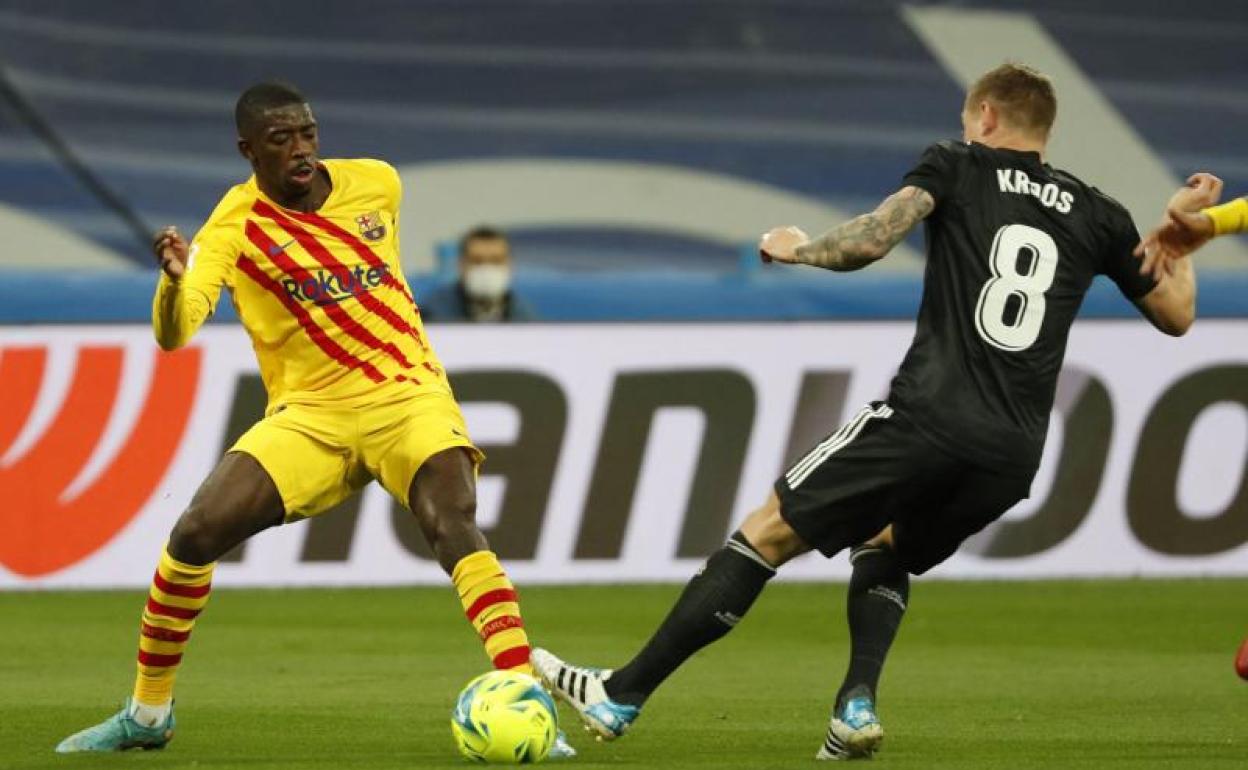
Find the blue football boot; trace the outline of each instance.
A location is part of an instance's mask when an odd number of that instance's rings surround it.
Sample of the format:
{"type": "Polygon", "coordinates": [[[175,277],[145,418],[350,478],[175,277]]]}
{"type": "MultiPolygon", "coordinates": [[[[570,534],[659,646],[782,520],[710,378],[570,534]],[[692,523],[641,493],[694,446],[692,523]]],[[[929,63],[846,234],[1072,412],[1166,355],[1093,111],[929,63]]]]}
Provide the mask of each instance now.
{"type": "Polygon", "coordinates": [[[131,699],[127,698],[120,711],[101,723],[78,732],[61,741],[55,749],[57,753],[98,752],[109,752],[122,751],[135,748],[147,750],[163,749],[173,737],[175,721],[172,709],[163,725],[148,727],[138,724],[131,715],[131,699]]]}
{"type": "Polygon", "coordinates": [[[826,760],[870,759],[884,738],[883,729],[876,714],[872,697],[866,688],[856,688],[844,702],[841,708],[832,715],[824,743],[816,755],[817,760],[826,760]]]}

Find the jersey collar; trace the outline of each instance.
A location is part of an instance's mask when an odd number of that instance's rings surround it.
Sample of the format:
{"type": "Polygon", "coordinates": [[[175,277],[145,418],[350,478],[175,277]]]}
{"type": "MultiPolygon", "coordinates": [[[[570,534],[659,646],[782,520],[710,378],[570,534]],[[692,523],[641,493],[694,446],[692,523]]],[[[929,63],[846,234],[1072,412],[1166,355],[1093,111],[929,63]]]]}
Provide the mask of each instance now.
{"type": "MultiPolygon", "coordinates": [[[[335,176],[331,160],[318,160],[317,168],[324,171],[330,177],[331,189],[327,197],[320,207],[311,213],[315,213],[329,208],[339,195],[342,186],[339,178],[335,176]]],[[[257,197],[281,211],[299,214],[304,213],[284,206],[267,196],[259,186],[254,172],[249,178],[246,184],[251,188],[257,197]]]]}

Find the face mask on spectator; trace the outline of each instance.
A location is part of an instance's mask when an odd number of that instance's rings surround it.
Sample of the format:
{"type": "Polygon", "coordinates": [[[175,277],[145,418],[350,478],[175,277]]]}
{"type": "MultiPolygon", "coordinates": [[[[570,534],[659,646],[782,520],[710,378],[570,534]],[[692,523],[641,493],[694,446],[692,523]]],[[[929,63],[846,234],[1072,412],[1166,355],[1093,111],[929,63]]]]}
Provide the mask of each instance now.
{"type": "Polygon", "coordinates": [[[494,301],[502,298],[508,291],[510,284],[510,267],[503,265],[483,264],[471,266],[465,269],[463,276],[463,284],[466,294],[470,297],[477,300],[494,301]]]}

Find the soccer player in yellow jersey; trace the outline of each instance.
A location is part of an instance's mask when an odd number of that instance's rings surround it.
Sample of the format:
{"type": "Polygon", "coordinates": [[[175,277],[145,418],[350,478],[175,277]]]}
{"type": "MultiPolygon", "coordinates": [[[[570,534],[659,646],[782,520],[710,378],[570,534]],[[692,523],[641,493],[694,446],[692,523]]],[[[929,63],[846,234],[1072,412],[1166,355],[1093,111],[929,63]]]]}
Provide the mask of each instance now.
{"type": "Polygon", "coordinates": [[[472,444],[443,368],[429,344],[399,259],[400,178],[392,167],[378,160],[323,160],[318,157],[318,126],[303,95],[287,84],[261,83],[246,90],[236,104],[238,147],[255,174],[228,191],[190,245],[172,226],[159,233],[153,246],[163,272],[153,302],[153,325],[157,341],[166,351],[184,346],[214,310],[224,287],[229,289],[243,325],[251,338],[269,398],[265,417],[239,439],[201,486],[171,532],[160,558],[142,615],[136,683],[121,712],[62,741],[58,753],[162,748],[174,734],[172,687],[195,621],[208,600],[215,561],[236,545],[264,529],[319,514],[374,479],[412,511],[443,568],[450,574],[464,609],[496,668],[529,671],[530,650],[513,587],[475,522],[475,470],[483,454],[472,444]]]}

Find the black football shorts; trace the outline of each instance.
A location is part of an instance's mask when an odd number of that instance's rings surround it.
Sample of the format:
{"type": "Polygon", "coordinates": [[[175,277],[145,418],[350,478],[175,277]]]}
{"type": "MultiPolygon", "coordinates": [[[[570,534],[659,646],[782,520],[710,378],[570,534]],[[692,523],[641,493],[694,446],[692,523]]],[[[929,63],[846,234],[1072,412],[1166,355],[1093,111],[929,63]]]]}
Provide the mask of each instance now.
{"type": "Polygon", "coordinates": [[[1029,495],[1032,475],[994,473],[950,454],[922,436],[911,421],[884,402],[873,402],[793,464],[774,485],[783,518],[807,544],[829,557],[871,539],[891,523],[896,551],[904,567],[918,575],[947,559],[965,539],[985,527],[1029,495]]]}

